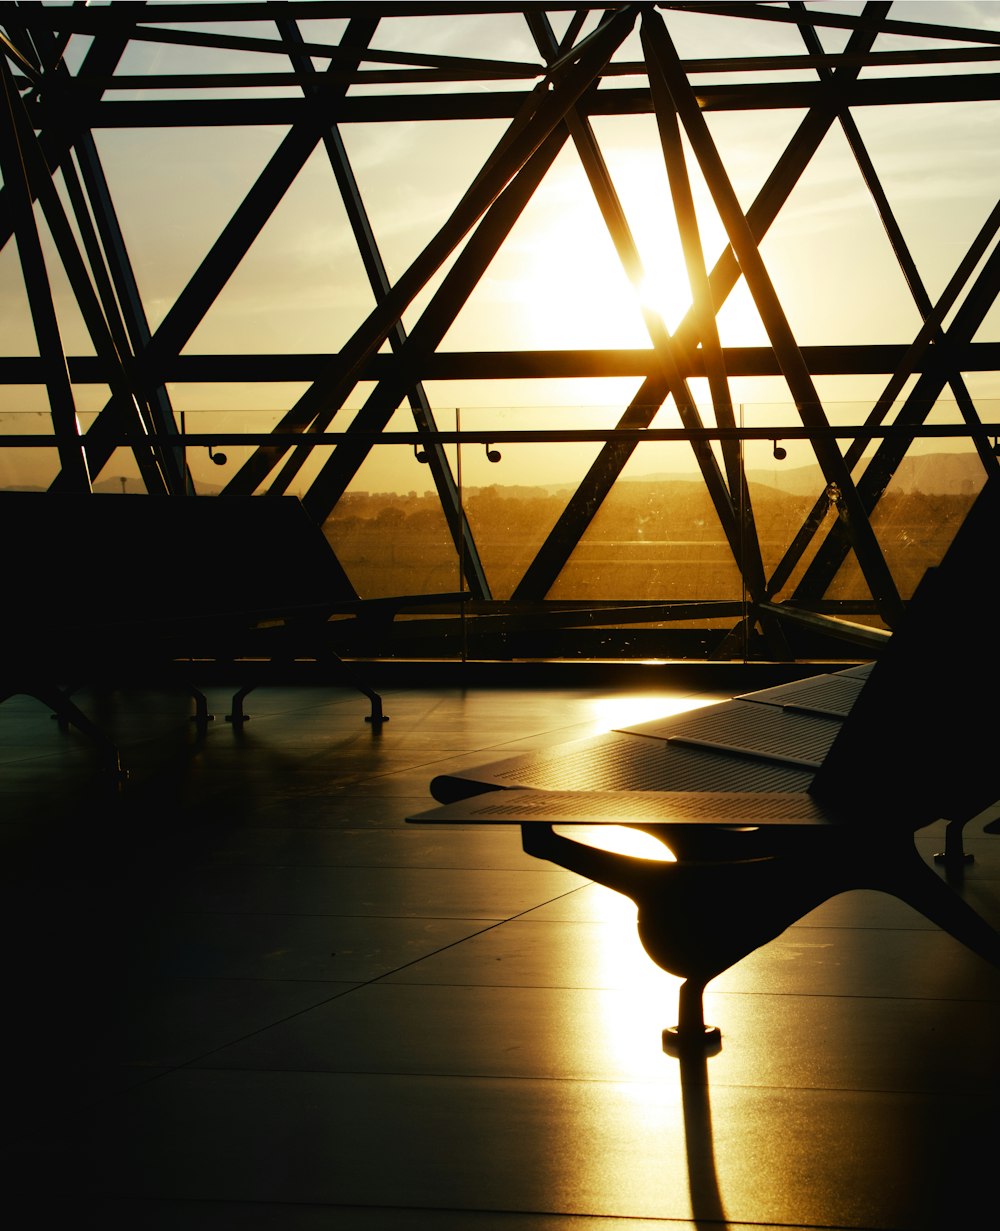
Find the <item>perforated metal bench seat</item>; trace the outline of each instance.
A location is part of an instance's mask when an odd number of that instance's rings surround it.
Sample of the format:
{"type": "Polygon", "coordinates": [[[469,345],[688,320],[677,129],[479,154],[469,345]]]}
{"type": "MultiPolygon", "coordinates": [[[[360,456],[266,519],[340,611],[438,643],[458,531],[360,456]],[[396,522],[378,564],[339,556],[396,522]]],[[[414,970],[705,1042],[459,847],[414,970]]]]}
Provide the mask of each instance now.
{"type": "Polygon", "coordinates": [[[719,704],[433,779],[430,792],[443,806],[408,818],[422,824],[518,824],[525,850],[630,896],[637,904],[639,937],[654,962],[682,978],[679,1026],[664,1034],[665,1045],[702,1044],[719,1036],[703,1023],[702,994],[706,983],[831,896],[857,887],[883,890],[905,901],[999,968],[1000,935],[918,855],[912,833],[940,818],[947,819],[948,851],[955,858],[963,826],[1000,798],[1000,735],[995,707],[987,703],[1000,689],[998,656],[977,654],[974,663],[961,663],[970,617],[987,618],[996,601],[990,566],[1000,534],[1000,478],[991,477],[974,503],[939,566],[928,570],[877,662],[737,697],[719,704]],[[561,827],[620,823],[655,834],[675,853],[675,862],[637,858],[574,839],[561,827]]]}
{"type": "Polygon", "coordinates": [[[581,790],[794,792],[808,789],[865,677],[853,668],[843,673],[830,673],[804,681],[794,681],[700,709],[617,729],[609,733],[435,777],[430,786],[432,797],[445,804],[493,789],[581,790]],[[795,709],[804,694],[820,706],[824,696],[830,699],[827,711],[795,709]]]}
{"type": "Polygon", "coordinates": [[[486,823],[490,824],[629,825],[703,825],[805,828],[862,823],[867,819],[863,813],[834,806],[828,807],[806,792],[784,792],[620,790],[606,791],[544,791],[523,789],[488,792],[410,817],[413,822],[448,824],[486,823]]]}

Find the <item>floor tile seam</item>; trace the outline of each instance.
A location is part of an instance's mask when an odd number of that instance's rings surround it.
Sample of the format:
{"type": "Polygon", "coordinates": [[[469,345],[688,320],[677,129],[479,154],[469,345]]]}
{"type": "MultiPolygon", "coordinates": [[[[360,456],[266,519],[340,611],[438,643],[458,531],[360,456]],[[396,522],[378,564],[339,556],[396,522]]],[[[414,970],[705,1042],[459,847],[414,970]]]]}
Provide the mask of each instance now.
{"type": "MultiPolygon", "coordinates": [[[[258,1035],[278,1026],[282,1026],[298,1017],[326,1006],[355,990],[356,985],[352,983],[336,994],[325,997],[314,1003],[222,1044],[211,1048],[197,1056],[176,1064],[166,1065],[125,1092],[110,1092],[98,1101],[103,1102],[112,1102],[130,1094],[133,1089],[142,1088],[170,1078],[176,1074],[190,1069],[196,1071],[203,1067],[215,1071],[225,1071],[202,1065],[203,1061],[219,1052],[244,1043],[258,1035]]],[[[241,982],[252,982],[256,981],[247,979],[241,982]]]]}
{"type": "MultiPolygon", "coordinates": [[[[122,1193],[107,1192],[99,1196],[100,1204],[113,1214],[123,1201],[130,1207],[150,1205],[158,1209],[163,1206],[173,1209],[213,1207],[224,1213],[230,1207],[242,1209],[247,1206],[262,1212],[312,1211],[341,1214],[442,1216],[450,1219],[455,1216],[478,1220],[484,1217],[503,1219],[506,1226],[510,1219],[541,1219],[563,1228],[575,1225],[600,1226],[612,1231],[617,1227],[647,1226],[653,1231],[695,1231],[709,1224],[686,1217],[672,1217],[659,1215],[584,1213],[574,1210],[529,1209],[493,1206],[393,1204],[328,1201],[260,1200],[245,1198],[184,1197],[159,1195],[149,1197],[122,1193]]],[[[871,1229],[845,1225],[732,1221],[711,1223],[721,1231],[869,1231],[871,1229]]],[[[907,1231],[903,1228],[887,1228],[883,1231],[907,1231]]]]}
{"type": "MultiPolygon", "coordinates": [[[[936,1004],[952,1010],[962,1007],[1000,1005],[1000,997],[944,997],[937,995],[886,994],[843,991],[828,992],[805,990],[780,991],[756,989],[714,989],[710,981],[706,989],[706,996],[715,999],[751,998],[795,1001],[879,1002],[905,1004],[936,1004]]],[[[410,979],[400,982],[392,981],[398,970],[394,970],[355,985],[351,991],[360,991],[375,984],[383,984],[394,988],[449,989],[453,991],[468,990],[492,990],[502,992],[529,991],[623,994],[636,989],[636,983],[493,982],[489,981],[475,982],[427,981],[410,979]]],[[[427,959],[419,958],[410,965],[416,965],[427,959]]]]}
{"type": "MultiPolygon", "coordinates": [[[[456,922],[467,921],[498,925],[520,916],[478,915],[442,915],[417,913],[399,914],[351,913],[320,911],[269,911],[226,908],[212,909],[203,908],[195,910],[177,910],[159,914],[156,919],[187,917],[185,916],[251,918],[387,920],[405,922],[456,922]]],[[[549,903],[544,902],[536,906],[531,906],[525,910],[539,909],[549,903]]]]}
{"type": "Polygon", "coordinates": [[[608,920],[540,920],[524,918],[525,915],[544,908],[551,904],[548,900],[511,914],[499,914],[481,915],[473,913],[458,915],[367,913],[355,913],[324,911],[290,911],[233,909],[181,908],[163,910],[154,917],[157,923],[168,920],[216,918],[230,916],[241,919],[255,918],[266,919],[342,919],[400,921],[479,922],[498,925],[507,922],[517,921],[535,924],[554,923],[618,926],[615,922],[608,920]]]}
{"type": "MultiPolygon", "coordinates": [[[[300,871],[333,871],[337,870],[371,872],[425,872],[482,873],[501,876],[541,871],[550,873],[549,869],[519,866],[498,867],[472,864],[452,863],[417,864],[404,863],[365,864],[336,862],[274,863],[266,860],[259,862],[229,862],[206,866],[205,871],[216,871],[266,869],[292,869],[300,871]]],[[[0,834],[5,827],[0,822],[0,834]]]]}
{"type": "MultiPolygon", "coordinates": [[[[334,1069],[311,1067],[263,1067],[216,1066],[192,1062],[180,1067],[191,1071],[223,1074],[268,1075],[294,1074],[303,1077],[340,1077],[381,1081],[401,1081],[465,1083],[469,1082],[535,1084],[563,1084],[577,1086],[640,1086],[648,1088],[651,1080],[660,1080],[659,1076],[618,1074],[610,1075],[523,1073],[501,1073],[485,1071],[450,1072],[442,1070],[410,1071],[403,1069],[334,1069]]],[[[765,1084],[719,1083],[718,1088],[755,1090],[786,1089],[765,1084]]],[[[665,1070],[678,1063],[675,1058],[663,1053],[665,1070]]],[[[847,1093],[856,1093],[848,1088],[847,1093]]]]}
{"type": "Polygon", "coordinates": [[[450,942],[429,953],[405,963],[368,981],[363,987],[382,982],[433,957],[436,957],[449,950],[495,930],[509,923],[521,919],[523,915],[576,893],[585,886],[578,886],[539,905],[534,905],[523,910],[494,921],[473,933],[450,942]]]}
{"type": "Polygon", "coordinates": [[[466,749],[450,750],[447,755],[436,758],[427,764],[434,764],[451,761],[457,758],[493,756],[497,754],[504,756],[518,755],[532,751],[548,751],[549,747],[610,733],[610,731],[594,730],[592,722],[584,721],[566,726],[558,726],[534,731],[530,733],[492,743],[477,744],[466,749]],[[525,740],[544,740],[555,739],[555,744],[546,743],[538,748],[524,748],[525,740]],[[559,738],[561,733],[577,731],[582,727],[584,733],[559,738]]]}
{"type": "Polygon", "coordinates": [[[1000,1005],[1000,995],[993,997],[971,996],[953,997],[900,993],[890,995],[885,993],[842,990],[829,992],[807,990],[799,991],[775,991],[763,989],[742,990],[738,989],[713,989],[710,982],[705,993],[713,997],[772,997],[780,999],[792,999],[851,1002],[870,1002],[874,1001],[905,1004],[937,1004],[953,1009],[962,1006],[979,1006],[1000,1005]]]}
{"type": "Polygon", "coordinates": [[[480,929],[468,936],[463,937],[429,953],[370,979],[355,984],[334,996],[328,998],[310,1006],[305,1007],[278,1020],[240,1037],[229,1041],[220,1047],[213,1049],[179,1067],[189,1067],[225,1048],[244,1042],[278,1025],[283,1025],[332,1001],[383,981],[391,974],[396,974],[471,938],[483,934],[502,924],[507,920],[492,921],[489,926],[480,929]]]}
{"type": "MultiPolygon", "coordinates": [[[[498,915],[443,915],[416,913],[391,914],[385,913],[349,913],[326,911],[267,911],[227,908],[212,909],[205,907],[185,909],[181,908],[166,909],[157,915],[157,919],[194,915],[204,917],[234,916],[240,918],[248,917],[279,918],[345,918],[363,920],[373,919],[404,921],[425,921],[458,922],[464,920],[471,922],[482,922],[490,925],[485,930],[510,922],[521,921],[535,923],[556,922],[579,923],[579,920],[557,920],[553,921],[524,919],[526,915],[551,906],[590,887],[590,882],[585,882],[553,896],[534,903],[510,914],[498,915]]],[[[587,923],[594,922],[603,924],[608,921],[595,921],[583,920],[587,923]]]]}
{"type": "MultiPolygon", "coordinates": [[[[587,1088],[606,1087],[649,1089],[650,1085],[673,1081],[675,1068],[683,1086],[683,1061],[667,1052],[662,1052],[662,1072],[591,1074],[581,1073],[518,1073],[512,1072],[427,1070],[299,1067],[289,1065],[249,1067],[203,1063],[201,1059],[187,1062],[130,1088],[135,1089],[182,1072],[241,1075],[247,1078],[288,1075],[305,1078],[343,1078],[381,1082],[445,1082],[451,1084],[480,1083],[575,1087],[587,1088]]],[[[990,1087],[981,1090],[942,1088],[914,1089],[913,1085],[877,1086],[832,1083],[827,1085],[774,1081],[740,1081],[711,1074],[711,1064],[715,1057],[708,1057],[707,1077],[694,1079],[691,1086],[705,1090],[710,1099],[713,1094],[742,1095],[772,1094],[776,1096],[865,1098],[881,1100],[918,1099],[949,1102],[962,1108],[980,1102],[989,1110],[995,1105],[995,1094],[990,1087]]]]}
{"type": "Polygon", "coordinates": [[[923,935],[932,934],[946,935],[939,926],[932,921],[924,921],[922,916],[915,918],[911,924],[901,923],[882,924],[878,923],[847,922],[843,923],[829,922],[818,922],[801,919],[790,925],[783,934],[787,935],[794,930],[805,932],[818,932],[827,931],[839,933],[856,932],[866,936],[872,933],[910,933],[923,935]]]}
{"type": "Polygon", "coordinates": [[[126,967],[124,972],[128,977],[129,985],[132,989],[169,984],[223,985],[232,986],[243,984],[256,985],[322,985],[329,988],[343,987],[343,992],[337,993],[335,997],[357,989],[363,982],[356,979],[340,979],[295,975],[233,974],[213,973],[209,974],[189,973],[178,973],[169,971],[153,972],[143,967],[126,967]]]}
{"type": "MultiPolygon", "coordinates": [[[[400,989],[436,989],[442,991],[551,992],[619,995],[635,990],[635,983],[526,982],[460,981],[407,979],[401,982],[394,981],[395,976],[462,944],[479,938],[503,924],[495,924],[471,933],[400,965],[367,978],[339,979],[299,976],[178,973],[165,972],[151,973],[146,969],[127,970],[131,985],[154,984],[302,984],[344,989],[327,999],[336,999],[378,986],[400,989]]],[[[899,993],[892,994],[843,991],[829,992],[811,990],[713,989],[710,983],[705,994],[718,1001],[751,998],[755,1000],[883,1003],[903,1005],[917,1004],[938,1005],[951,1011],[961,1008],[1000,1006],[1000,997],[922,995],[899,993]]],[[[289,1015],[294,1018],[326,1003],[325,999],[289,1015]]]]}
{"type": "MultiPolygon", "coordinates": [[[[467,752],[463,750],[455,750],[444,756],[433,757],[429,759],[409,762],[405,765],[387,768],[380,771],[360,770],[356,783],[360,785],[395,779],[404,774],[422,771],[429,774],[428,781],[434,776],[436,767],[447,766],[458,757],[463,760],[468,756],[474,757],[476,766],[487,760],[504,759],[529,751],[521,748],[509,748],[510,743],[519,741],[508,741],[504,744],[479,747],[467,752]]],[[[449,771],[457,774],[462,772],[461,768],[453,768],[449,771]]]]}
{"type": "Polygon", "coordinates": [[[266,860],[258,862],[228,862],[208,865],[198,870],[206,872],[225,872],[231,870],[263,869],[309,871],[344,870],[374,872],[479,872],[498,875],[530,874],[554,876],[552,868],[529,866],[496,867],[465,863],[439,863],[427,864],[407,862],[388,863],[308,862],[284,861],[280,863],[266,860]]]}

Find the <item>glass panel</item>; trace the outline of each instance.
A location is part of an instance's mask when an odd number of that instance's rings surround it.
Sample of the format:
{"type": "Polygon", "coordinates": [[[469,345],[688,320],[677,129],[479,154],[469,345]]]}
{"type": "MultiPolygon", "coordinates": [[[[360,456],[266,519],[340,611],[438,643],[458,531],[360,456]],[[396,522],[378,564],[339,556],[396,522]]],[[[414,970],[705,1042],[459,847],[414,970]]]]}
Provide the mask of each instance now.
{"type": "MultiPolygon", "coordinates": [[[[885,487],[871,514],[871,526],[901,598],[908,599],[926,570],[939,561],[961,520],[985,480],[986,470],[956,403],[942,400],[922,416],[924,422],[906,429],[906,454],[876,485],[885,487]]],[[[830,537],[836,525],[838,503],[820,469],[810,441],[781,436],[782,425],[802,427],[793,407],[776,403],[740,407],[745,427],[759,430],[766,424],[775,428],[773,441],[746,440],[744,450],[748,487],[766,571],[772,582],[777,569],[782,583],[773,589],[772,598],[780,602],[791,598],[830,537]],[[788,549],[813,515],[819,518],[816,528],[789,556],[788,549]]],[[[810,575],[806,605],[838,604],[846,618],[883,627],[874,611],[874,596],[853,549],[843,557],[827,556],[821,570],[810,575]]],[[[825,403],[823,410],[834,430],[852,429],[837,439],[837,448],[846,458],[857,435],[864,439],[864,421],[871,411],[871,403],[825,403]]],[[[895,430],[891,414],[872,434],[850,475],[862,489],[869,466],[868,487],[879,472],[895,430]]],[[[978,402],[978,412],[987,423],[995,414],[995,403],[978,402]]]]}
{"type": "Polygon", "coordinates": [[[631,469],[647,472],[621,480],[606,498],[552,590],[552,598],[649,600],[654,601],[741,600],[742,582],[733,554],[701,475],[693,469],[689,445],[640,445],[635,452],[631,469]],[[663,469],[652,473],[645,458],[653,450],[663,469]]]}
{"type": "MultiPolygon", "coordinates": [[[[454,592],[464,588],[460,562],[435,486],[430,464],[419,459],[420,450],[412,446],[376,444],[324,524],[324,531],[361,598],[454,592]]],[[[410,410],[399,410],[390,422],[391,431],[414,431],[410,410]]],[[[437,426],[442,430],[454,430],[454,413],[436,412],[437,426]]],[[[456,447],[448,445],[444,450],[453,474],[456,467],[456,447]]]]}
{"type": "MultiPolygon", "coordinates": [[[[482,557],[494,599],[510,599],[598,452],[599,443],[552,442],[463,444],[460,458],[463,499],[469,523],[482,557]]],[[[460,412],[462,432],[514,431],[553,432],[604,427],[614,422],[619,411],[606,407],[463,407],[460,412]]]]}
{"type": "MultiPolygon", "coordinates": [[[[307,387],[289,382],[231,383],[214,384],[172,383],[167,388],[178,429],[187,435],[207,437],[205,443],[189,444],[185,457],[197,494],[218,495],[236,478],[244,464],[257,452],[257,443],[242,444],[223,440],[224,436],[236,433],[263,435],[278,430],[283,418],[307,387]]],[[[311,450],[302,466],[292,477],[283,479],[283,492],[301,497],[330,450],[318,447],[311,450]]],[[[293,451],[290,447],[284,449],[278,460],[256,489],[263,494],[277,481],[293,451]]]]}
{"type": "MultiPolygon", "coordinates": [[[[774,585],[775,573],[779,568],[785,580],[771,595],[773,600],[782,601],[790,597],[836,519],[835,509],[826,495],[827,483],[808,440],[795,440],[776,435],[774,440],[746,440],[743,445],[743,457],[751,509],[765,575],[770,586],[774,585]],[[805,542],[799,544],[794,556],[788,556],[792,543],[817,508],[820,518],[818,527],[805,542]]],[[[750,428],[791,424],[797,419],[794,409],[785,404],[741,407],[744,426],[750,428]]]]}

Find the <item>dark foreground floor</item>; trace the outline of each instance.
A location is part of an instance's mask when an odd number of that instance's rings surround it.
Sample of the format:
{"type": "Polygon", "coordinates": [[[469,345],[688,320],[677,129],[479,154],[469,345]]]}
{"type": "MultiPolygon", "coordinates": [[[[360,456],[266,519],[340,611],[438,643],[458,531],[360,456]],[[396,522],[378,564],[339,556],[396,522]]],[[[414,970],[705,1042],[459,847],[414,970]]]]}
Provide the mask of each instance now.
{"type": "MultiPolygon", "coordinates": [[[[4,1205],[23,1209],[16,1226],[45,1226],[57,1207],[73,1226],[291,1231],[495,1228],[505,1231],[641,1231],[654,1228],[961,1228],[994,1224],[1000,1147],[1000,975],[906,907],[875,894],[853,893],[832,901],[709,985],[705,1013],[723,1028],[723,1050],[700,1068],[662,1054],[659,1032],[675,1020],[675,986],[640,950],[628,901],[521,853],[516,830],[441,831],[404,825],[405,815],[432,805],[426,785],[436,773],[716,699],[706,692],[620,693],[582,688],[386,691],[388,724],[378,736],[364,723],[365,702],[342,690],[260,689],[247,702],[253,718],[241,734],[223,721],[229,693],[212,696],[220,716],[199,742],[185,699],[157,693],[80,697],[85,708],[117,729],[134,774],[122,798],[102,785],[91,750],[26,697],[0,704],[6,992],[4,1205]]],[[[1000,837],[984,836],[973,827],[963,892],[986,914],[1000,919],[1000,837]]],[[[941,843],[938,827],[918,837],[928,860],[941,843]]]]}

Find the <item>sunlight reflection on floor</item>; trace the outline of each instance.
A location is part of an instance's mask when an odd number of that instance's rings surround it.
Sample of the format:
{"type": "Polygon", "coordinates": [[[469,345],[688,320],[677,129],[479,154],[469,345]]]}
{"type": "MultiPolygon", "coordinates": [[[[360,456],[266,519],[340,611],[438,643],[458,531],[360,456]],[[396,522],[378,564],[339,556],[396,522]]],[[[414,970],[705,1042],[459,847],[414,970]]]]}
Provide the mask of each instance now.
{"type": "Polygon", "coordinates": [[[677,1022],[677,991],[682,980],[662,970],[648,957],[638,940],[635,923],[636,910],[631,900],[605,889],[607,896],[617,900],[609,914],[609,924],[599,930],[599,939],[593,955],[597,983],[616,990],[600,1000],[599,1019],[592,1024],[601,1036],[601,1053],[612,1060],[621,1073],[651,1079],[670,1077],[659,1041],[664,1028],[677,1022]]]}
{"type": "Polygon", "coordinates": [[[594,734],[606,732],[718,703],[718,698],[702,696],[679,696],[673,693],[640,693],[642,694],[615,695],[596,697],[590,702],[594,715],[594,734]]]}
{"type": "Polygon", "coordinates": [[[673,863],[675,858],[668,848],[650,834],[623,826],[613,825],[558,825],[554,827],[558,833],[590,846],[635,857],[673,863]]]}

